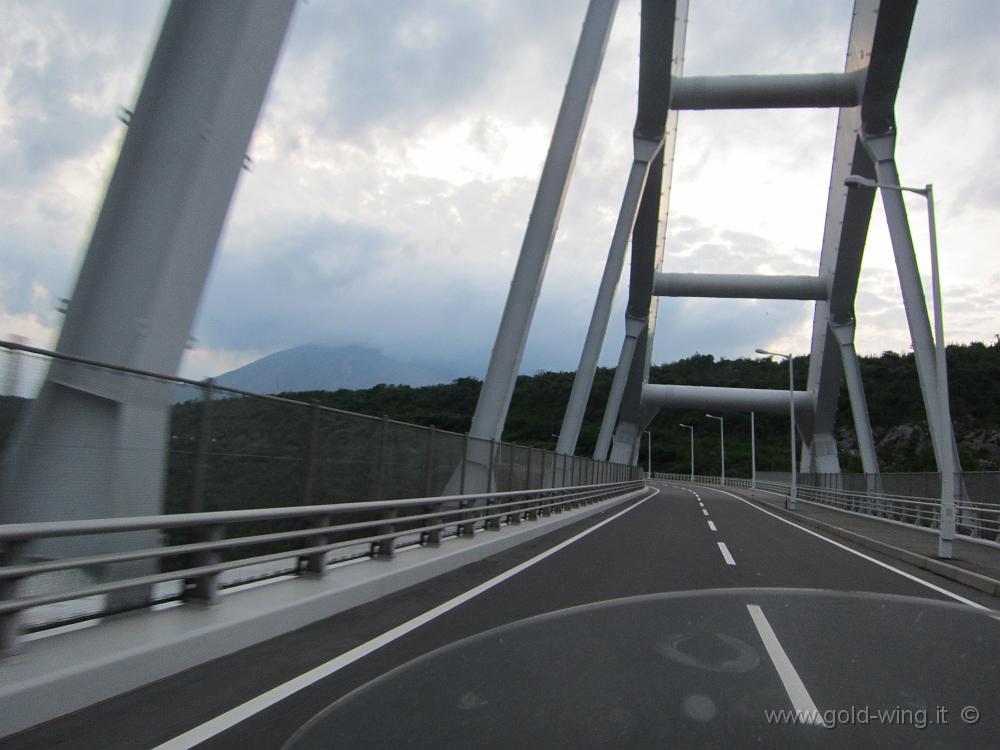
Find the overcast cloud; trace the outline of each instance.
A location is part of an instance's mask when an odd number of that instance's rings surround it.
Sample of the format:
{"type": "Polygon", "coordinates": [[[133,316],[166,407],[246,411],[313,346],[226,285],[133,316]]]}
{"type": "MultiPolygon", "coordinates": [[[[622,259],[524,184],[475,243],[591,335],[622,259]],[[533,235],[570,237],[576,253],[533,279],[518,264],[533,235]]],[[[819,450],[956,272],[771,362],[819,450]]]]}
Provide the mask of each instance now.
{"type": "MultiPolygon", "coordinates": [[[[583,0],[406,1],[314,0],[300,5],[250,150],[255,168],[242,176],[183,369],[196,378],[216,374],[272,351],[310,342],[369,344],[403,360],[444,364],[452,374],[482,374],[488,359],[586,5],[583,0]]],[[[166,5],[150,0],[4,2],[0,17],[0,334],[17,333],[40,345],[53,345],[60,321],[58,299],[68,296],[123,135],[117,112],[134,101],[166,5]]],[[[921,3],[898,101],[898,161],[904,182],[935,182],[949,340],[990,339],[998,330],[1000,263],[991,242],[1000,232],[1000,189],[987,166],[1000,156],[999,108],[992,81],[1000,61],[1000,6],[988,0],[921,3]]],[[[816,273],[837,114],[830,111],[681,113],[665,271],[816,273]]],[[[638,1],[622,0],[524,359],[524,372],[576,366],[630,162],[637,72],[638,1]]],[[[852,3],[692,1],[685,71],[687,75],[842,70],[852,3]]],[[[796,302],[665,300],[661,305],[653,358],[659,363],[699,352],[744,357],[759,346],[807,352],[812,308],[796,302]]],[[[860,351],[910,348],[881,210],[875,210],[857,303],[860,351]]],[[[926,227],[922,199],[908,203],[922,270],[926,270],[926,227]]],[[[601,363],[614,363],[623,330],[623,284],[601,363]]]]}

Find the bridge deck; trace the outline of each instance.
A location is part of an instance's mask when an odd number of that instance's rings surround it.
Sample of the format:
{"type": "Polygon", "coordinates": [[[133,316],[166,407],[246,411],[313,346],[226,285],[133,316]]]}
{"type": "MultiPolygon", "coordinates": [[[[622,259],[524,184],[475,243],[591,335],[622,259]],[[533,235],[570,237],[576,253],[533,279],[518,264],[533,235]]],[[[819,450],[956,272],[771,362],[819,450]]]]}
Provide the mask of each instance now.
{"type": "MultiPolygon", "coordinates": [[[[898,561],[797,526],[730,493],[702,486],[689,490],[657,482],[658,496],[606,510],[578,523],[453,572],[244,651],[214,661],[5,740],[6,748],[136,748],[141,747],[276,748],[316,713],[355,688],[421,654],[491,628],[542,613],[608,599],[649,593],[740,587],[786,587],[873,592],[977,603],[995,610],[998,599],[898,561]],[[317,680],[303,679],[295,691],[270,691],[326,663],[328,676],[317,680]],[[235,721],[229,711],[257,698],[235,721]],[[437,607],[441,613],[400,628],[437,607]],[[569,543],[535,562],[535,558],[563,542],[569,543]],[[483,583],[507,575],[488,588],[483,583]]],[[[810,658],[825,643],[843,643],[843,632],[797,631],[769,612],[777,634],[820,707],[842,703],[854,685],[883,686],[891,695],[892,654],[867,653],[863,664],[810,658]]],[[[941,701],[957,713],[968,701],[957,670],[941,675],[941,701]]],[[[763,695],[784,696],[777,672],[769,669],[758,674],[763,695]]],[[[984,716],[985,729],[995,732],[1000,716],[984,716]]],[[[751,618],[746,616],[747,638],[754,633],[751,618]]],[[[932,632],[926,639],[947,637],[947,633],[932,632]]],[[[900,621],[900,633],[912,625],[900,621]]],[[[775,709],[790,708],[778,700],[775,709]]]]}

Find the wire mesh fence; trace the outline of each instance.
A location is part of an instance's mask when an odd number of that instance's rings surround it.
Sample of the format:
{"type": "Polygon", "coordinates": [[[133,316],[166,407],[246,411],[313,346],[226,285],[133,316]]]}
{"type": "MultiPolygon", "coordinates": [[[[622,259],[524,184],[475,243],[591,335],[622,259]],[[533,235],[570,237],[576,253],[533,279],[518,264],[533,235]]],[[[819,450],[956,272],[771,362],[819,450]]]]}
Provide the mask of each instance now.
{"type": "MultiPolygon", "coordinates": [[[[34,401],[51,363],[57,358],[63,388],[84,390],[109,402],[110,409],[134,396],[150,398],[152,385],[167,395],[165,436],[152,436],[140,446],[120,445],[113,448],[120,454],[157,445],[166,458],[163,508],[168,512],[190,512],[336,502],[363,499],[377,500],[440,495],[448,486],[458,494],[474,491],[503,491],[627,480],[640,475],[635,467],[600,463],[580,457],[558,455],[549,450],[503,442],[483,441],[458,433],[335,409],[304,401],[245,392],[237,389],[67,357],[11,342],[0,342],[0,380],[5,390],[0,399],[0,446],[13,449],[30,437],[20,426],[34,401]],[[490,487],[475,487],[472,477],[462,477],[462,464],[477,452],[487,456],[490,487]]],[[[83,471],[88,453],[107,449],[95,443],[83,426],[66,425],[56,431],[63,453],[76,451],[75,471],[83,471]]]]}

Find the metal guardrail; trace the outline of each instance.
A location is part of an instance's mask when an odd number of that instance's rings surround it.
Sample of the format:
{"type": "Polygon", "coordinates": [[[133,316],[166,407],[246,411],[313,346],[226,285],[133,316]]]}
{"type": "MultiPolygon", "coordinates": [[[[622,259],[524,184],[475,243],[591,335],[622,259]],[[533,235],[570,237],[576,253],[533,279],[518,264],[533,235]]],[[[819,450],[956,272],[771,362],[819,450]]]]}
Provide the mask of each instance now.
{"type": "Polygon", "coordinates": [[[30,608],[171,581],[183,581],[182,600],[212,603],[218,599],[220,573],[231,569],[280,560],[295,559],[298,573],[318,577],[326,575],[330,552],[345,547],[368,543],[372,558],[392,558],[399,537],[418,533],[421,545],[438,545],[447,536],[472,536],[478,530],[498,530],[505,524],[519,524],[568,509],[608,499],[645,486],[641,479],[615,483],[522,491],[325,505],[71,521],[0,525],[0,542],[5,547],[0,573],[0,649],[9,650],[17,642],[17,615],[30,608]],[[202,540],[196,542],[63,559],[32,562],[25,558],[31,541],[56,537],[99,535],[174,528],[196,529],[202,540]],[[41,595],[18,596],[18,582],[45,573],[110,565],[141,560],[158,561],[175,557],[184,560],[180,568],[41,595]],[[297,521],[304,527],[263,533],[242,534],[240,524],[297,521]],[[251,552],[254,548],[279,543],[288,545],[285,550],[251,552]],[[251,554],[225,560],[223,554],[240,552],[250,548],[251,554]],[[360,513],[373,516],[354,521],[360,513]]]}
{"type": "MultiPolygon", "coordinates": [[[[894,474],[881,475],[828,475],[803,475],[797,484],[797,499],[925,530],[934,530],[939,527],[940,499],[931,497],[907,495],[883,491],[884,484],[895,480],[894,474]],[[865,489],[845,489],[843,485],[860,484],[864,481],[865,489]]],[[[969,476],[958,475],[956,485],[963,488],[963,498],[956,502],[956,534],[969,541],[984,542],[992,545],[1000,543],[1000,503],[972,500],[968,495],[969,476]]],[[[758,477],[756,488],[787,496],[790,491],[790,482],[758,477]]],[[[691,483],[691,476],[687,474],[655,474],[656,478],[691,483]]],[[[751,479],[726,479],[726,486],[751,488],[751,479]]],[[[934,484],[927,478],[940,480],[939,475],[904,475],[908,478],[920,477],[918,483],[928,486],[934,484]]],[[[718,477],[695,476],[694,484],[721,484],[718,477]]]]}

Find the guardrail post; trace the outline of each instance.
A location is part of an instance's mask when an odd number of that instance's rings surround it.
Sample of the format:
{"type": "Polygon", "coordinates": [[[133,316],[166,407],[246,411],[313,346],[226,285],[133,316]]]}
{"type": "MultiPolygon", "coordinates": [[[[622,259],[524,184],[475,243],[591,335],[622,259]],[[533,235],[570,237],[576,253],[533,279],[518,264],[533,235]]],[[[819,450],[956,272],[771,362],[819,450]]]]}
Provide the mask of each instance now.
{"type": "MultiPolygon", "coordinates": [[[[195,602],[208,605],[216,603],[218,599],[218,572],[199,574],[186,579],[182,595],[184,601],[195,602]]],[[[192,567],[201,567],[216,564],[221,560],[221,553],[216,549],[195,553],[192,557],[192,567]]],[[[220,541],[224,535],[224,527],[220,524],[207,526],[203,533],[203,541],[208,542],[220,541]]]]}
{"type": "Polygon", "coordinates": [[[470,434],[466,433],[464,438],[463,447],[463,453],[460,470],[460,494],[465,495],[466,471],[466,466],[468,461],[470,434]]]}
{"type": "Polygon", "coordinates": [[[425,480],[425,497],[430,497],[432,492],[433,472],[433,466],[435,435],[436,429],[434,425],[430,425],[428,429],[428,435],[426,455],[425,480]]]}
{"type": "MultiPolygon", "coordinates": [[[[421,532],[421,544],[425,545],[436,546],[440,545],[443,528],[435,528],[437,529],[426,530],[421,532]]],[[[429,526],[440,524],[443,519],[439,517],[431,517],[424,523],[429,526]]],[[[437,503],[427,507],[427,512],[433,512],[440,509],[443,504],[437,503]]]]}
{"type": "MultiPolygon", "coordinates": [[[[10,612],[5,614],[0,614],[0,655],[8,655],[16,650],[19,631],[18,626],[20,618],[20,612],[10,612]]],[[[0,555],[0,566],[7,567],[23,562],[24,551],[28,542],[19,540],[12,540],[3,543],[0,555]]],[[[7,602],[16,598],[20,587],[21,578],[0,579],[0,602],[7,602]]]]}
{"type": "MultiPolygon", "coordinates": [[[[391,537],[372,542],[370,553],[373,558],[382,559],[390,559],[394,556],[396,537],[391,537]]],[[[394,525],[390,522],[377,527],[377,535],[392,534],[395,530],[394,525]]],[[[393,508],[382,511],[382,519],[389,521],[396,518],[398,514],[398,509],[393,508]]]]}
{"type": "MultiPolygon", "coordinates": [[[[428,436],[426,458],[425,483],[425,497],[430,497],[432,492],[435,442],[436,429],[434,425],[430,425],[428,431],[428,436]]],[[[421,544],[430,545],[439,545],[441,541],[441,529],[436,529],[420,533],[421,544]]],[[[424,523],[427,525],[435,525],[440,519],[431,518],[424,523]]],[[[438,506],[427,506],[424,511],[429,511],[438,506]]]]}
{"type": "MultiPolygon", "coordinates": [[[[458,535],[461,537],[472,537],[475,533],[475,521],[476,515],[474,510],[460,515],[461,522],[458,526],[458,535]]],[[[460,507],[465,508],[473,508],[477,498],[473,497],[462,501],[460,507]]]]}
{"type": "MultiPolygon", "coordinates": [[[[490,439],[490,455],[488,465],[488,485],[487,489],[489,493],[495,492],[498,488],[495,481],[494,472],[495,457],[497,442],[495,439],[490,439]]],[[[490,504],[488,500],[486,504],[490,504]]]]}
{"type": "Polygon", "coordinates": [[[378,453],[376,467],[376,484],[375,499],[380,500],[385,500],[384,481],[384,469],[387,440],[388,419],[384,414],[381,419],[378,453]]]}
{"type": "MultiPolygon", "coordinates": [[[[300,557],[300,566],[304,574],[314,577],[322,577],[326,574],[329,551],[313,553],[300,557]]],[[[307,537],[306,542],[307,547],[326,545],[328,538],[327,534],[321,533],[314,536],[307,537]]],[[[319,516],[314,522],[314,526],[322,528],[329,526],[332,518],[329,514],[319,516]]]]}
{"type": "MultiPolygon", "coordinates": [[[[526,498],[528,509],[524,516],[529,520],[537,520],[539,516],[538,507],[540,505],[540,501],[537,495],[533,495],[526,498]]],[[[544,455],[543,457],[543,469],[544,467],[544,455]]]]}
{"type": "Polygon", "coordinates": [[[520,524],[522,519],[521,519],[523,512],[523,503],[517,502],[510,507],[506,519],[508,524],[520,524]]]}
{"type": "Polygon", "coordinates": [[[310,409],[303,484],[303,498],[302,503],[307,505],[312,502],[316,448],[319,413],[318,403],[313,400],[310,409]]]}
{"type": "Polygon", "coordinates": [[[527,449],[528,453],[527,458],[527,463],[525,484],[523,488],[524,490],[533,489],[531,479],[532,461],[532,457],[534,450],[530,445],[527,449]]]}
{"type": "Polygon", "coordinates": [[[207,464],[208,448],[211,438],[211,423],[214,382],[213,378],[207,378],[204,382],[199,428],[199,438],[196,453],[190,505],[190,512],[202,512],[204,508],[204,488],[207,471],[207,464]]]}
{"type": "MultiPolygon", "coordinates": [[[[560,502],[560,503],[554,505],[550,505],[549,514],[554,513],[558,514],[562,513],[565,507],[564,503],[560,502]]],[[[561,500],[564,495],[559,495],[557,498],[561,500]]],[[[555,497],[550,500],[557,500],[555,497]]]]}
{"type": "Polygon", "coordinates": [[[508,448],[509,454],[508,481],[508,491],[513,491],[515,488],[514,476],[515,478],[515,465],[516,447],[514,443],[510,443],[508,448]]]}

